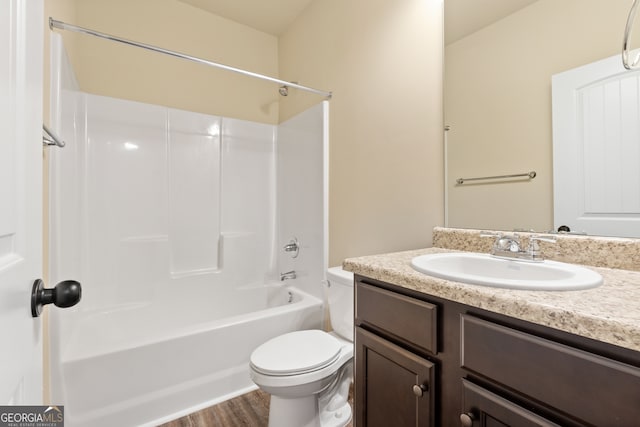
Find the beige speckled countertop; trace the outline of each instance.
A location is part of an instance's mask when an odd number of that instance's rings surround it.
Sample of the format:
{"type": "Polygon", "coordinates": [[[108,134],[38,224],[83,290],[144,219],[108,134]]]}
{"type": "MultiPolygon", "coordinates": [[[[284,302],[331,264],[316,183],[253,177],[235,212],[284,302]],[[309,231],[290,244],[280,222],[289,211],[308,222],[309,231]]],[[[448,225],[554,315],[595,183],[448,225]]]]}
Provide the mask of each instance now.
{"type": "Polygon", "coordinates": [[[528,291],[504,289],[465,284],[432,277],[413,270],[410,265],[411,258],[419,255],[452,251],[439,248],[426,249],[346,259],[343,264],[344,269],[360,275],[383,281],[434,296],[491,311],[634,350],[640,352],[640,272],[596,267],[589,267],[601,274],[605,283],[596,289],[576,291],[528,291]]]}

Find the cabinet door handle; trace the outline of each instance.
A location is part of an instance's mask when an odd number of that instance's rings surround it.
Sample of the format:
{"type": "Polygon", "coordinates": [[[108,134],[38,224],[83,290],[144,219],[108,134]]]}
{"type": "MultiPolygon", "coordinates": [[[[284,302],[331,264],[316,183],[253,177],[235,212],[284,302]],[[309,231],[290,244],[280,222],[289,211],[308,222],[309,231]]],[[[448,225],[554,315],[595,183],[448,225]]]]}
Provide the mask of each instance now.
{"type": "Polygon", "coordinates": [[[473,413],[469,412],[470,413],[464,413],[460,415],[461,426],[464,427],[472,427],[473,425],[474,418],[473,413]]]}
{"type": "Polygon", "coordinates": [[[415,384],[417,385],[413,385],[412,389],[415,396],[418,397],[422,397],[425,391],[427,391],[428,387],[424,384],[419,384],[421,385],[415,384]]]}

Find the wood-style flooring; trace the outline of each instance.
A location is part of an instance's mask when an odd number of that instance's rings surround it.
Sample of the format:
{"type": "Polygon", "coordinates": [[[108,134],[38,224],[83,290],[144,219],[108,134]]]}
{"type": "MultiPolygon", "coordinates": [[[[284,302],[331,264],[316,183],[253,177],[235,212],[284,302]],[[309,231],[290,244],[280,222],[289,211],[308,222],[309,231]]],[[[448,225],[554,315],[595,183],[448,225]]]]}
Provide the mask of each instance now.
{"type": "MultiPolygon", "coordinates": [[[[163,424],[159,427],[267,427],[268,423],[269,405],[269,395],[261,390],[257,390],[250,393],[245,394],[219,404],[188,415],[173,421],[163,424]]],[[[350,403],[353,407],[352,393],[350,393],[350,403]]],[[[353,423],[351,421],[347,427],[352,427],[353,423]]]]}

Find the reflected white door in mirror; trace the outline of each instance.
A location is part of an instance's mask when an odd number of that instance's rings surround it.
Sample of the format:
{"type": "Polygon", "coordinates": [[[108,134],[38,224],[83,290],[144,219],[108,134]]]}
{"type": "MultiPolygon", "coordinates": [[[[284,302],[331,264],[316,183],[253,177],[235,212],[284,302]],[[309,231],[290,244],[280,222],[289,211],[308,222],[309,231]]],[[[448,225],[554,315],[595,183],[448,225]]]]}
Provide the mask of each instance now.
{"type": "Polygon", "coordinates": [[[614,236],[640,237],[640,70],[630,71],[625,70],[618,55],[552,76],[553,122],[554,220],[554,227],[567,224],[573,231],[586,230],[590,234],[614,236]]]}

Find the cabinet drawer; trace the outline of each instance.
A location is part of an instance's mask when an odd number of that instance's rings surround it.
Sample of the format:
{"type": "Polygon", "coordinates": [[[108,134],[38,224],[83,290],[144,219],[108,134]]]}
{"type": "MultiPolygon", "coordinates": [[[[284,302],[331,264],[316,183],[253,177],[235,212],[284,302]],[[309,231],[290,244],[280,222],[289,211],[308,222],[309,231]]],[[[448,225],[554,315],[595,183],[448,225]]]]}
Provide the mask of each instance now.
{"type": "Polygon", "coordinates": [[[463,379],[462,381],[463,391],[463,401],[464,415],[461,415],[461,421],[466,414],[467,419],[472,420],[472,425],[480,427],[501,425],[501,426],[536,427],[560,427],[559,425],[552,422],[525,409],[518,405],[468,381],[463,379]]]}
{"type": "Polygon", "coordinates": [[[356,283],[356,299],[355,316],[358,321],[366,323],[428,352],[437,353],[437,306],[414,298],[409,297],[359,282],[356,283]]]}
{"type": "Polygon", "coordinates": [[[467,315],[462,315],[461,328],[462,340],[461,363],[463,368],[486,377],[561,411],[578,417],[586,423],[601,426],[637,426],[640,419],[640,368],[629,365],[486,321],[467,315]]]}

